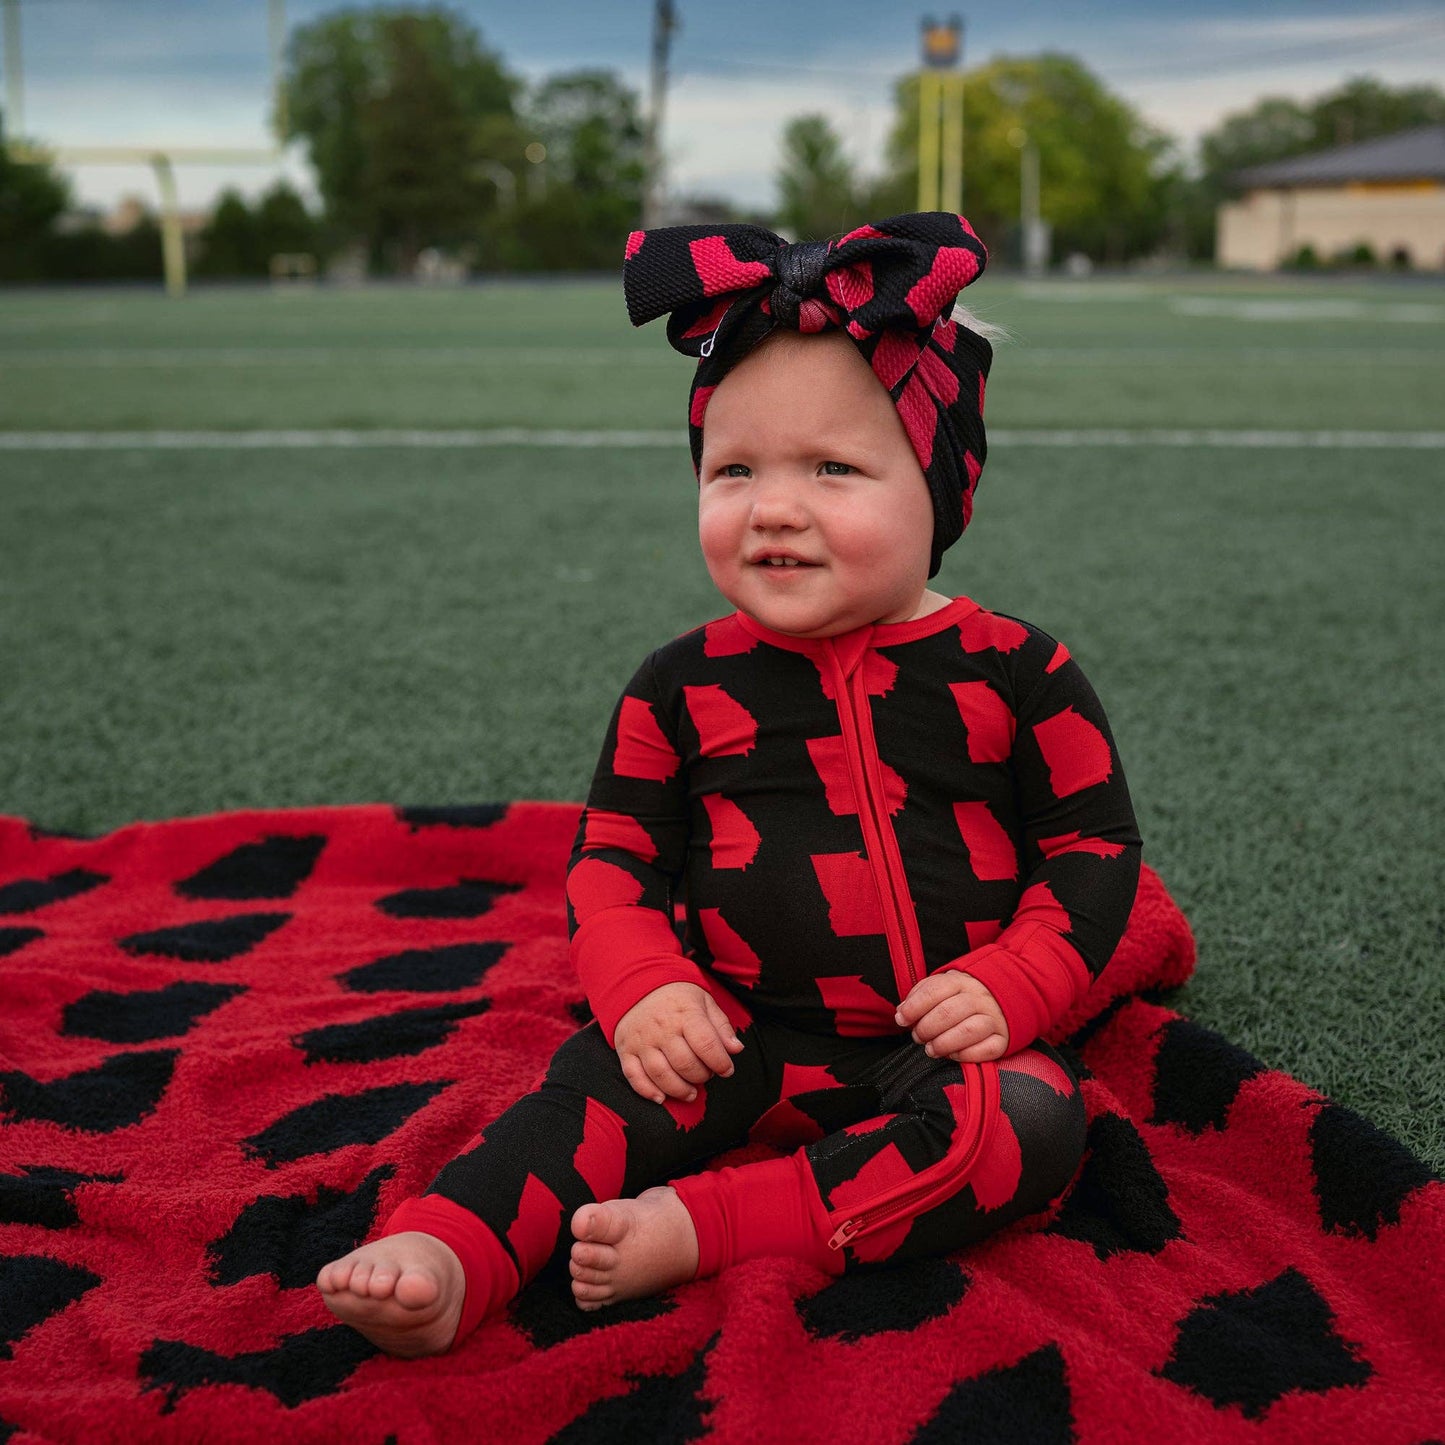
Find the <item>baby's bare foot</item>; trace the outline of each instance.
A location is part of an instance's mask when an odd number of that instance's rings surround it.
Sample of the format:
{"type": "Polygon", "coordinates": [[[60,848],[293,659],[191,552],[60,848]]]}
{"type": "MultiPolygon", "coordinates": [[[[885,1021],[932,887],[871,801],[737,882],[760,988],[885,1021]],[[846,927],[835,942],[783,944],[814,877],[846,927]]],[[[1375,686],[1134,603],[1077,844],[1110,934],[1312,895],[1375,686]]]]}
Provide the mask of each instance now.
{"type": "Polygon", "coordinates": [[[662,1186],[647,1189],[635,1199],[622,1198],[580,1206],[570,1222],[576,1242],[571,1247],[570,1269],[574,1294],[581,1309],[594,1310],[619,1300],[649,1296],[694,1278],[700,1253],[690,1214],[673,1187],[662,1186]]]}
{"type": "Polygon", "coordinates": [[[466,1283],[461,1263],[451,1248],[435,1237],[421,1232],[403,1232],[374,1241],[322,1267],[316,1281],[328,1309],[385,1351],[396,1356],[413,1357],[444,1352],[453,1341],[461,1315],[466,1283]]]}

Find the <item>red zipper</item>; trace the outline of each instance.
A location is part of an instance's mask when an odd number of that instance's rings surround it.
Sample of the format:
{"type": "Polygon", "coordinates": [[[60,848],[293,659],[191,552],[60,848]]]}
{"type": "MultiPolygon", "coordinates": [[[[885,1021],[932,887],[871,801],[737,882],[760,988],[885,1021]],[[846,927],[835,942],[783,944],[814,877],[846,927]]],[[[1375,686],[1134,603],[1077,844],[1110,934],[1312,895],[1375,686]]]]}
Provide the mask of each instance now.
{"type": "Polygon", "coordinates": [[[844,1244],[873,1231],[901,1213],[922,1213],[926,1202],[949,1197],[960,1188],[991,1141],[999,1111],[1000,1089],[997,1063],[963,1063],[968,1108],[966,1118],[959,1127],[969,1136],[962,1157],[956,1159],[947,1157],[919,1180],[915,1180],[857,1214],[844,1219],[827,1241],[830,1249],[841,1249],[844,1244]]]}
{"type": "Polygon", "coordinates": [[[909,897],[905,878],[894,876],[901,873],[901,860],[884,800],[875,790],[869,760],[877,758],[876,741],[872,738],[871,713],[866,731],[860,715],[869,706],[863,672],[866,644],[850,676],[844,672],[837,650],[829,644],[834,667],[838,709],[847,752],[862,789],[859,813],[865,844],[883,907],[891,957],[903,959],[903,975],[894,970],[900,1001],[922,977],[911,942],[911,935],[917,926],[909,904],[906,908],[903,900],[909,897]],[[860,697],[854,694],[852,678],[857,677],[860,697]]]}

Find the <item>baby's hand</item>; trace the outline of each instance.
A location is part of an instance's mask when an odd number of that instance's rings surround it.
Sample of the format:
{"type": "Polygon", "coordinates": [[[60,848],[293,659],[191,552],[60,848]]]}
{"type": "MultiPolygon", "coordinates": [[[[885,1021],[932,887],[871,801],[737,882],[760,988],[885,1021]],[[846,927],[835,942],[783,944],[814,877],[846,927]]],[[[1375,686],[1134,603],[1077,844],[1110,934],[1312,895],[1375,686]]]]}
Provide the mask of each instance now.
{"type": "Polygon", "coordinates": [[[967,973],[948,969],[928,975],[916,984],[899,1006],[895,1020],[902,1026],[912,1026],[912,1037],[934,1056],[951,1058],[957,1062],[988,1062],[1006,1055],[1009,1036],[1008,1027],[997,1001],[987,987],[967,973]]]}
{"type": "Polygon", "coordinates": [[[614,1044],[627,1080],[638,1094],[662,1104],[665,1095],[689,1101],[696,1096],[695,1084],[701,1084],[714,1074],[729,1076],[734,1070],[731,1055],[744,1047],[717,1001],[701,986],[681,980],[652,990],[622,1016],[614,1031],[614,1044]]]}

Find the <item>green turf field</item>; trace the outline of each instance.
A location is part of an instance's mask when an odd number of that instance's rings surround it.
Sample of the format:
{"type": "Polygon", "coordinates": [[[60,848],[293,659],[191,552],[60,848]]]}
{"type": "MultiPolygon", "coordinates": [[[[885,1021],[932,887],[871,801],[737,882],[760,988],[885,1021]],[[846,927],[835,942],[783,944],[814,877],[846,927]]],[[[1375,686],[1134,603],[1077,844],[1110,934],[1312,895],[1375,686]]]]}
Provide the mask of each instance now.
{"type": "MultiPolygon", "coordinates": [[[[695,552],[684,418],[689,364],[667,348],[661,323],[633,332],[616,282],[577,281],[445,290],[201,291],[179,304],[144,291],[0,294],[0,433],[541,427],[675,430],[674,446],[199,446],[186,442],[62,450],[0,448],[0,811],[79,831],[222,808],[370,801],[416,804],[583,796],[615,694],[650,647],[722,610],[695,552]]],[[[1194,923],[1200,966],[1174,1006],[1366,1115],[1445,1168],[1445,933],[1439,819],[1445,812],[1441,448],[1046,446],[997,442],[980,483],[975,520],[937,582],[1053,631],[1080,660],[1107,708],[1135,798],[1146,854],[1194,923]]],[[[993,429],[1226,428],[1439,432],[1445,363],[1445,285],[1218,278],[1030,284],[988,275],[966,299],[1015,335],[998,349],[988,400],[993,429]]]]}

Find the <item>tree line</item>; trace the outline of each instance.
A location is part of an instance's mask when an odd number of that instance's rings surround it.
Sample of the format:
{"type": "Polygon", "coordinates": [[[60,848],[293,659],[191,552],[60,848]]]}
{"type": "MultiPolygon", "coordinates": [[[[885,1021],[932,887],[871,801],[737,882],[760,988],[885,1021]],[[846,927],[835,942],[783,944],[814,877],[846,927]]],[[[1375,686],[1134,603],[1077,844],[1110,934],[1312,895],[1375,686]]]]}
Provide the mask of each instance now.
{"type": "MultiPolygon", "coordinates": [[[[370,274],[412,274],[423,251],[436,250],[477,272],[615,270],[628,232],[639,225],[645,176],[641,98],[610,70],[579,69],[530,83],[512,71],[464,15],[437,5],[419,8],[346,8],[319,17],[290,34],[277,131],[305,148],[322,205],[314,213],[284,180],[251,203],[234,190],[224,192],[195,244],[197,275],[259,276],[277,252],[307,252],[323,261],[345,255],[370,274]]],[[[1238,168],[1445,119],[1445,93],[1426,85],[1395,90],[1361,77],[1308,103],[1270,97],[1227,119],[1202,139],[1198,168],[1192,168],[1177,145],[1070,55],[1048,53],[993,60],[965,73],[965,214],[1003,260],[1017,255],[1021,136],[1037,147],[1041,160],[1043,214],[1052,227],[1056,256],[1077,251],[1108,264],[1160,253],[1197,260],[1212,256],[1215,208],[1228,197],[1238,168]]],[[[687,218],[758,221],[795,239],[827,237],[854,223],[916,208],[918,79],[898,80],[882,176],[860,176],[827,117],[801,114],[785,127],[774,209],[744,213],[718,197],[678,197],[687,218]]],[[[8,161],[0,144],[0,280],[112,279],[160,275],[160,244],[153,216],[120,238],[71,219],[69,183],[51,166],[8,161]]]]}

